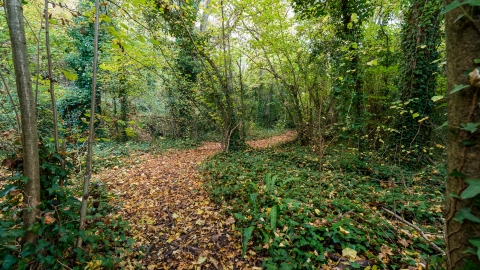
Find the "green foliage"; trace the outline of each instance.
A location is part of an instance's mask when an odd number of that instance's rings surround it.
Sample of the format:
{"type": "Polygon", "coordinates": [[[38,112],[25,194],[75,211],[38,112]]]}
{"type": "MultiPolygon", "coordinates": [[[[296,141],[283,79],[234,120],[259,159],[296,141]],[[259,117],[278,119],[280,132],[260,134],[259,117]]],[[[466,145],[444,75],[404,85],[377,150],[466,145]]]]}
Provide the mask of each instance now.
{"type": "MultiPolygon", "coordinates": [[[[315,269],[329,262],[324,255],[339,252],[346,248],[352,248],[363,256],[379,265],[390,268],[401,267],[414,263],[416,258],[434,258],[436,251],[427,246],[420,236],[407,231],[399,232],[384,214],[379,213],[380,207],[393,208],[406,219],[422,225],[427,231],[435,232],[441,230],[442,222],[440,207],[443,202],[442,190],[444,186],[442,172],[432,166],[418,171],[406,171],[402,168],[386,165],[377,157],[367,154],[360,158],[348,151],[337,149],[333,150],[325,157],[324,172],[318,173],[318,159],[308,148],[292,145],[281,148],[216,155],[202,166],[203,175],[208,179],[207,186],[212,198],[219,204],[224,204],[228,210],[235,218],[237,227],[244,232],[243,251],[250,249],[267,257],[262,264],[267,269],[315,269]],[[377,257],[386,247],[396,251],[385,261],[380,261],[377,257]],[[394,243],[404,241],[412,241],[405,247],[394,243]],[[250,235],[253,244],[249,245],[250,235]]],[[[434,242],[443,245],[440,238],[434,242]]]]}
{"type": "Polygon", "coordinates": [[[400,88],[401,100],[405,103],[404,110],[415,113],[416,117],[401,116],[397,118],[397,124],[396,129],[401,131],[395,139],[397,143],[406,147],[413,144],[422,147],[427,147],[431,141],[431,137],[432,125],[429,124],[430,121],[419,121],[419,119],[424,119],[433,118],[434,114],[434,103],[431,99],[436,93],[439,54],[438,49],[441,39],[440,26],[442,17],[440,13],[443,6],[443,2],[439,0],[425,2],[413,0],[409,4],[410,7],[403,23],[402,36],[402,50],[404,54],[404,61],[401,71],[403,75],[400,88]]]}
{"type": "MultiPolygon", "coordinates": [[[[120,261],[120,256],[124,253],[129,252],[129,247],[133,241],[125,236],[129,226],[116,212],[118,206],[114,207],[110,203],[112,196],[102,183],[95,183],[90,191],[89,210],[85,232],[78,233],[78,225],[80,202],[77,198],[79,192],[69,187],[59,187],[59,179],[69,179],[72,167],[68,162],[64,170],[60,165],[60,156],[47,145],[41,145],[40,149],[41,169],[41,201],[39,217],[40,221],[28,230],[38,235],[39,239],[35,245],[26,244],[20,246],[21,239],[25,232],[21,225],[21,220],[20,216],[25,207],[22,203],[22,195],[21,191],[28,180],[18,171],[19,166],[13,167],[14,175],[6,178],[6,182],[0,193],[0,207],[2,211],[0,222],[0,237],[2,241],[0,248],[0,265],[5,269],[27,269],[33,265],[40,265],[45,268],[52,269],[62,269],[66,264],[75,269],[81,269],[90,262],[94,260],[100,261],[103,268],[110,269],[120,261]],[[78,236],[82,237],[86,245],[85,249],[74,248],[78,236]]],[[[13,162],[23,162],[20,160],[12,160],[13,162]]]]}
{"type": "MultiPolygon", "coordinates": [[[[70,28],[67,33],[72,39],[73,46],[66,49],[68,54],[65,60],[74,73],[68,76],[75,79],[75,87],[71,87],[64,98],[59,101],[59,111],[61,116],[64,120],[66,126],[70,128],[75,127],[79,127],[86,130],[86,126],[82,124],[81,119],[86,112],[90,107],[92,83],[93,62],[94,48],[93,42],[94,36],[94,22],[88,16],[78,16],[74,18],[75,26],[70,28]]],[[[92,1],[82,1],[78,3],[80,11],[93,16],[92,10],[94,6],[92,1]]],[[[99,32],[99,47],[102,51],[102,46],[110,37],[103,26],[107,23],[103,20],[101,29],[99,32]]],[[[97,103],[96,111],[100,113],[100,95],[99,84],[96,86],[97,91],[96,95],[97,103]]]]}

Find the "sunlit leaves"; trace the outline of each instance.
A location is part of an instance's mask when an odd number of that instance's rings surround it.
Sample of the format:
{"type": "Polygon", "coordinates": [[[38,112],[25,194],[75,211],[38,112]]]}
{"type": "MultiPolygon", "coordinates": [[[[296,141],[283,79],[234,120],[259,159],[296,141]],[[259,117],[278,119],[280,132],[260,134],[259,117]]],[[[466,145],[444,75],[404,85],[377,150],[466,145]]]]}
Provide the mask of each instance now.
{"type": "Polygon", "coordinates": [[[77,80],[78,76],[77,74],[69,70],[61,70],[64,75],[67,79],[72,81],[77,80]]]}

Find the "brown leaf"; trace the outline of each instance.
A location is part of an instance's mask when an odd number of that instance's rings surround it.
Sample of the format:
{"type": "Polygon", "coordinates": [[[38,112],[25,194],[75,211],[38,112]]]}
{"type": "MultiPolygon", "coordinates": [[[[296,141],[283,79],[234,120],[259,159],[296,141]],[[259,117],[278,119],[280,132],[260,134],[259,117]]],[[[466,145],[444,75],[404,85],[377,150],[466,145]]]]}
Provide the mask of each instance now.
{"type": "Polygon", "coordinates": [[[235,219],[233,217],[229,217],[226,221],[225,223],[228,225],[234,224],[235,223],[235,219]]]}
{"type": "Polygon", "coordinates": [[[476,87],[480,87],[480,73],[477,67],[473,71],[468,74],[471,85],[476,87]]]}
{"type": "Polygon", "coordinates": [[[54,223],[55,223],[56,219],[51,216],[50,214],[46,214],[44,218],[44,224],[50,225],[54,223]]]}

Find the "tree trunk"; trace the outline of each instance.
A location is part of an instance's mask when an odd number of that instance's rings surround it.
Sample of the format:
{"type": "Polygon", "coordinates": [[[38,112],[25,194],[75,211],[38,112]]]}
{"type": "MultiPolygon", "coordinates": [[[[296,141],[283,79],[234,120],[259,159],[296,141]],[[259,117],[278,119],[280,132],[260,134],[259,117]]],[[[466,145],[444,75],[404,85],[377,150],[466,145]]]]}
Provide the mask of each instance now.
{"type": "MultiPolygon", "coordinates": [[[[25,229],[36,223],[37,207],[40,203],[40,176],[39,163],[38,140],[37,119],[35,103],[35,98],[32,91],[31,75],[29,69],[29,65],[26,40],[24,28],[22,4],[21,0],[6,0],[7,21],[9,28],[12,50],[12,54],[16,80],[17,91],[19,99],[22,125],[23,169],[23,175],[29,179],[25,186],[25,190],[24,203],[26,208],[23,213],[23,225],[25,229]]],[[[34,233],[27,231],[22,242],[34,243],[37,238],[34,233]]]]}
{"type": "Polygon", "coordinates": [[[431,140],[431,126],[424,121],[420,122],[418,120],[427,117],[431,117],[434,110],[434,104],[431,98],[435,93],[437,82],[438,65],[435,61],[440,57],[437,51],[441,38],[440,29],[441,12],[442,6],[441,0],[414,0],[411,5],[406,15],[402,31],[402,50],[404,54],[404,60],[402,68],[402,79],[400,87],[401,95],[401,100],[405,103],[404,110],[412,113],[403,114],[396,125],[396,129],[401,131],[401,135],[395,140],[395,144],[411,151],[416,156],[411,156],[407,155],[405,158],[408,163],[415,163],[425,160],[422,155],[427,147],[431,140]],[[419,114],[416,118],[413,114],[419,114]]]}
{"type": "MultiPolygon", "coordinates": [[[[464,180],[469,179],[475,179],[480,182],[480,130],[472,132],[461,129],[461,124],[474,123],[480,123],[480,110],[478,106],[479,87],[472,86],[455,93],[450,94],[455,85],[470,85],[468,78],[464,75],[471,72],[479,66],[473,62],[480,57],[480,33],[478,27],[475,27],[474,22],[480,20],[480,8],[473,8],[468,5],[463,5],[468,16],[458,17],[464,14],[461,8],[456,8],[445,14],[445,21],[447,57],[447,76],[448,82],[447,87],[448,109],[448,148],[447,169],[448,173],[446,195],[445,220],[445,230],[447,253],[447,269],[466,269],[468,260],[479,266],[480,262],[476,254],[464,253],[467,248],[472,246],[469,242],[472,238],[480,236],[480,224],[466,219],[461,223],[454,219],[461,210],[469,212],[475,216],[480,217],[480,208],[474,205],[475,199],[460,199],[450,194],[456,194],[460,196],[468,185],[464,180]]],[[[454,0],[446,0],[446,5],[450,4],[454,0]]]]}
{"type": "MultiPolygon", "coordinates": [[[[93,65],[91,99],[88,144],[87,152],[86,169],[84,176],[83,188],[83,192],[81,205],[80,212],[80,217],[79,232],[83,232],[85,228],[87,209],[89,194],[89,185],[91,178],[92,171],[93,149],[94,135],[95,131],[94,126],[95,126],[96,90],[97,77],[98,55],[98,47],[99,25],[99,11],[100,7],[99,0],[96,0],[95,9],[94,48],[94,52],[93,65]]],[[[81,248],[83,240],[80,234],[77,239],[76,247],[81,248]]]]}

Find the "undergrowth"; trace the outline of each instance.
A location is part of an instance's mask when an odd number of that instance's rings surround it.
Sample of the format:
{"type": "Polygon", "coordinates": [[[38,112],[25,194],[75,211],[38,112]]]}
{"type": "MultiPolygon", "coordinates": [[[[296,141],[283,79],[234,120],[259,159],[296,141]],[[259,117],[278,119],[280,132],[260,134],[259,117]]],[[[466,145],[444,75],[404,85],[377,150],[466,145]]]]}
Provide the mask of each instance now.
{"type": "MultiPolygon", "coordinates": [[[[0,215],[0,269],[111,269],[121,262],[123,256],[131,252],[130,247],[134,241],[125,235],[130,226],[118,213],[118,206],[112,206],[112,195],[101,182],[93,182],[90,187],[90,196],[86,221],[85,230],[80,233],[78,228],[80,215],[81,193],[80,187],[71,180],[71,164],[67,162],[65,170],[59,166],[59,156],[47,147],[42,145],[40,153],[41,161],[41,203],[38,207],[39,211],[37,217],[39,222],[27,229],[39,237],[36,244],[22,243],[22,238],[26,231],[22,225],[21,214],[25,207],[22,191],[27,180],[20,172],[20,167],[13,167],[10,176],[6,175],[2,176],[0,184],[0,207],[2,211],[0,215]],[[75,244],[80,235],[83,240],[83,248],[77,248],[75,244]],[[63,187],[59,186],[60,176],[68,180],[67,185],[63,187]]],[[[14,164],[22,161],[15,159],[5,159],[14,164]]]]}
{"type": "Polygon", "coordinates": [[[325,155],[322,174],[318,169],[318,159],[311,149],[294,145],[288,145],[280,148],[257,151],[250,150],[243,152],[217,154],[203,165],[202,171],[207,180],[207,187],[211,196],[216,202],[225,206],[230,215],[235,217],[237,227],[243,234],[243,253],[247,256],[258,254],[265,256],[263,266],[267,269],[316,269],[323,265],[329,265],[350,254],[349,268],[379,267],[393,269],[433,266],[437,269],[442,267],[443,259],[419,233],[383,210],[383,208],[393,211],[404,219],[417,225],[429,236],[429,240],[443,248],[442,228],[443,224],[441,209],[443,200],[445,172],[443,168],[428,167],[414,171],[399,167],[386,165],[380,158],[370,155],[358,156],[347,150],[335,149],[325,155]]]}

